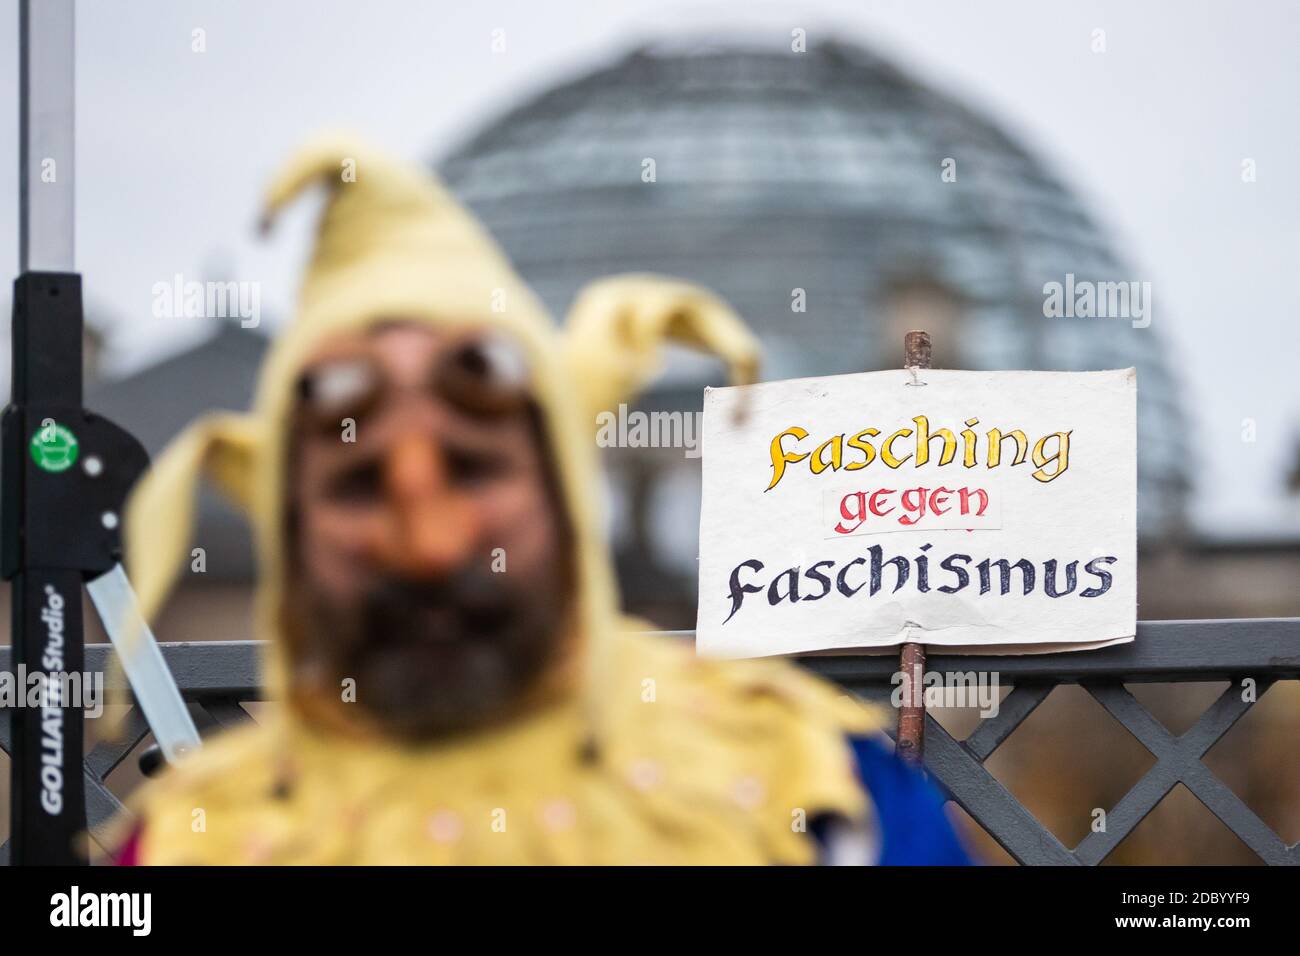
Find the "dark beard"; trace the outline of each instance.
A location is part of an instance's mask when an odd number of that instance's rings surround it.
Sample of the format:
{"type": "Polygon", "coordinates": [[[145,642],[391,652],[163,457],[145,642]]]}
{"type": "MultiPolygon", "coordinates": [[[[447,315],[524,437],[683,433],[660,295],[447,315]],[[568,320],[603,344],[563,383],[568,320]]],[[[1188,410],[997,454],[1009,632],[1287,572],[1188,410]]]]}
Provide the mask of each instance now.
{"type": "Polygon", "coordinates": [[[355,680],[356,702],[349,705],[361,708],[393,736],[417,742],[476,727],[505,716],[534,687],[559,654],[564,635],[564,603],[546,587],[509,587],[507,575],[466,569],[450,578],[436,581],[413,581],[388,577],[375,581],[360,601],[344,601],[310,586],[289,605],[302,608],[295,658],[319,674],[331,674],[334,694],[348,677],[355,680]]]}

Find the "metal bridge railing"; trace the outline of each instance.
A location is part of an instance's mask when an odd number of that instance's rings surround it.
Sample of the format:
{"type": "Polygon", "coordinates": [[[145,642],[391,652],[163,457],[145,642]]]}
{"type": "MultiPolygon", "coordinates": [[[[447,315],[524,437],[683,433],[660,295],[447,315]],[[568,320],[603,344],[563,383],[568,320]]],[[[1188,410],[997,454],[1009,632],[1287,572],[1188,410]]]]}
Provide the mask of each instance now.
{"type": "MultiPolygon", "coordinates": [[[[1094,651],[1011,656],[928,655],[927,672],[997,672],[1000,684],[1012,686],[995,716],[985,719],[963,740],[954,739],[931,715],[926,720],[925,764],[937,783],[1018,862],[1025,864],[1096,865],[1106,858],[1178,782],[1183,784],[1266,864],[1300,864],[1300,844],[1289,846],[1200,760],[1277,680],[1300,679],[1300,619],[1245,619],[1235,620],[1142,622],[1135,642],[1094,651]],[[1058,684],[1078,683],[1154,755],[1155,763],[1108,813],[1106,832],[1092,832],[1073,849],[1065,847],[983,765],[1058,684]],[[1228,680],[1230,685],[1185,734],[1174,735],[1129,693],[1124,684],[1198,682],[1228,680]],[[1254,700],[1242,690],[1246,679],[1254,680],[1254,700]]],[[[264,699],[258,679],[257,642],[163,643],[163,651],[201,730],[206,733],[252,719],[241,704],[264,699]]],[[[87,812],[93,837],[115,816],[129,812],[104,781],[149,734],[140,712],[132,707],[119,740],[99,742],[85,758],[87,812]]],[[[885,702],[893,690],[897,656],[887,655],[806,657],[800,663],[866,698],[885,702]]],[[[109,644],[86,647],[87,670],[108,673],[109,644]]],[[[0,750],[10,750],[9,713],[0,709],[0,750]]],[[[10,671],[10,648],[0,648],[0,670],[10,671]]],[[[0,848],[0,860],[8,862],[8,844],[0,848]]],[[[666,632],[686,638],[690,632],[666,632]]]]}

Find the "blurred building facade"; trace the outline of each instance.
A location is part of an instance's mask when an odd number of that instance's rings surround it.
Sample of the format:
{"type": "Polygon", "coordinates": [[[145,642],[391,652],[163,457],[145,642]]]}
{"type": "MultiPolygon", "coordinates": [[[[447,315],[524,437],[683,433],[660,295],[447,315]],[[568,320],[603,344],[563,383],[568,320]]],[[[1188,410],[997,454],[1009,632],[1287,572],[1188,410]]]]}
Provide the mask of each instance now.
{"type": "MultiPolygon", "coordinates": [[[[732,48],[640,48],[613,64],[537,95],[448,152],[439,169],[452,187],[481,216],[556,315],[563,315],[582,283],[619,271],[657,271],[704,283],[732,301],[763,340],[766,379],[897,366],[906,328],[930,329],[938,367],[1081,369],[1139,367],[1139,613],[1142,618],[1300,615],[1300,550],[1288,535],[1205,536],[1186,522],[1187,494],[1195,461],[1175,371],[1158,333],[1115,319],[1044,318],[1042,284],[1070,275],[1107,281],[1131,274],[1071,192],[993,123],[860,48],[831,44],[796,55],[732,48]],[[955,160],[956,182],[941,178],[948,159],[955,160]],[[654,160],[654,182],[644,181],[647,159],[654,160]],[[807,311],[791,308],[800,293],[807,311]]],[[[680,448],[609,448],[612,525],[625,601],[667,629],[694,627],[700,461],[680,448]]],[[[246,408],[267,342],[262,330],[219,321],[209,339],[125,378],[96,381],[88,387],[88,405],[130,428],[154,454],[189,421],[208,410],[246,408]]],[[[201,502],[198,534],[208,567],[184,592],[209,609],[214,591],[244,596],[254,567],[244,522],[212,493],[201,502]]],[[[680,350],[639,407],[646,410],[699,410],[703,385],[721,383],[722,369],[708,359],[680,350]]],[[[207,622],[234,618],[207,613],[177,615],[175,639],[207,639],[207,622]]]]}

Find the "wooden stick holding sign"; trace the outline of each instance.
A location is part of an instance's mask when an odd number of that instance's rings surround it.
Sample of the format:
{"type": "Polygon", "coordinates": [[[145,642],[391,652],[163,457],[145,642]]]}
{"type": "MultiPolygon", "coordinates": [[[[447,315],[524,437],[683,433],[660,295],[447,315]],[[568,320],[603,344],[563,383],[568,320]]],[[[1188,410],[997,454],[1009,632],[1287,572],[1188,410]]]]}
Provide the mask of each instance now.
{"type": "MultiPolygon", "coordinates": [[[[901,646],[900,663],[905,691],[902,705],[899,710],[896,746],[897,753],[907,763],[920,766],[923,759],[925,719],[924,688],[923,681],[926,657],[924,644],[909,642],[901,646]]],[[[928,333],[920,330],[906,332],[904,368],[911,370],[930,369],[932,360],[931,340],[928,333]]]]}

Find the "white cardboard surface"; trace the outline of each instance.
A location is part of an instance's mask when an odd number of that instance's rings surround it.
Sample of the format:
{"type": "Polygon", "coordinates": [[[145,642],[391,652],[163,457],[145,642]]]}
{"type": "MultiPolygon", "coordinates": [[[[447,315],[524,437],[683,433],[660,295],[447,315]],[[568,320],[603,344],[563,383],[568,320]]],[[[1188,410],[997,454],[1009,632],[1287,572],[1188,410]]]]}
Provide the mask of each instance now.
{"type": "Polygon", "coordinates": [[[702,502],[697,650],[706,655],[736,657],[887,647],[910,641],[976,652],[1010,653],[1096,647],[1132,640],[1136,627],[1136,372],[1130,369],[1098,372],[887,371],[706,390],[704,405],[702,502]],[[999,462],[991,467],[989,429],[1025,434],[1025,459],[1017,465],[1017,438],[1003,437],[999,462]],[[773,439],[796,426],[808,435],[785,434],[776,457],[809,455],[786,463],[774,486],[773,439]],[[917,415],[926,418],[929,461],[918,466],[917,415]],[[938,429],[953,433],[952,459],[941,465],[946,437],[938,429]],[[898,585],[898,556],[908,563],[907,582],[898,585]],[[886,438],[907,429],[889,445],[896,468],[883,455],[886,438]],[[881,569],[878,591],[872,594],[872,559],[881,569]],[[1032,566],[1034,584],[1026,595],[1024,566],[1032,566]],[[835,436],[839,436],[839,468],[834,467],[835,436]],[[810,467],[814,458],[826,466],[818,474],[810,467]],[[1050,567],[1057,597],[1047,591],[1050,567]]]}

